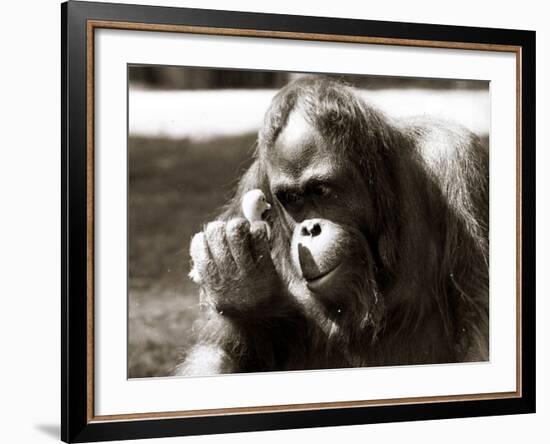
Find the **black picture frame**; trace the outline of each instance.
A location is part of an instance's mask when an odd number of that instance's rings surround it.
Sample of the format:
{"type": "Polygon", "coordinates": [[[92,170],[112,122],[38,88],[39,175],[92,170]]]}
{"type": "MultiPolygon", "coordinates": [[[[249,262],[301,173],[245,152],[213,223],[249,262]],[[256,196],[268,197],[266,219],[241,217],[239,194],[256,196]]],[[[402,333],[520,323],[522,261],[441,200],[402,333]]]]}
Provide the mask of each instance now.
{"type": "Polygon", "coordinates": [[[535,412],[535,45],[535,32],[527,31],[297,16],[70,1],[61,5],[62,139],[61,181],[62,195],[62,310],[61,439],[66,442],[82,442],[300,428],[528,413],[535,412]],[[517,193],[521,201],[521,280],[519,288],[521,295],[520,320],[521,392],[518,396],[495,399],[452,400],[446,401],[289,411],[241,413],[226,415],[116,420],[110,421],[96,420],[90,413],[94,401],[90,399],[89,377],[94,365],[89,360],[89,346],[93,331],[88,294],[90,290],[90,188],[88,148],[91,136],[88,125],[91,111],[88,106],[89,49],[87,45],[90,21],[97,21],[216,28],[324,36],[367,37],[377,39],[439,42],[442,47],[459,42],[463,44],[504,45],[516,47],[520,56],[521,99],[520,176],[522,181],[517,193]]]}

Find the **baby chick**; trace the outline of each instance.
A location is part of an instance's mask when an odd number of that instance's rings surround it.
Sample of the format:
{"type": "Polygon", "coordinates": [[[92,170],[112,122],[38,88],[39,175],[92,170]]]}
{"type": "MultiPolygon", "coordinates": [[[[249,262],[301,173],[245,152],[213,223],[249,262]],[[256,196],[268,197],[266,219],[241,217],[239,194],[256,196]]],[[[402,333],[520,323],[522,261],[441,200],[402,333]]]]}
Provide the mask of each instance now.
{"type": "MultiPolygon", "coordinates": [[[[254,189],[249,191],[243,196],[241,205],[243,213],[247,220],[251,223],[258,221],[263,221],[263,216],[272,206],[268,203],[264,194],[260,189],[254,189]]],[[[270,232],[269,225],[267,225],[267,233],[269,239],[270,237],[270,232]]]]}

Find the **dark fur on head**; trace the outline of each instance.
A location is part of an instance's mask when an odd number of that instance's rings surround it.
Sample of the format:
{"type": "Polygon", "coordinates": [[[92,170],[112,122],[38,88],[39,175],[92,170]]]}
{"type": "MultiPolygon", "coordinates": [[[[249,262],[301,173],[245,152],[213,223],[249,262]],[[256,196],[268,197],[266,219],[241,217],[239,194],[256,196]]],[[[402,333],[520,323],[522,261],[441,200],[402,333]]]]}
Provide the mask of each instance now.
{"type": "Polygon", "coordinates": [[[391,271],[397,259],[397,246],[391,240],[398,238],[399,228],[395,210],[399,203],[399,197],[396,191],[395,167],[399,153],[391,148],[402,143],[401,136],[382,112],[367,104],[359,97],[354,90],[342,81],[328,77],[313,76],[301,78],[282,89],[275,97],[265,117],[263,126],[259,134],[259,142],[260,152],[271,149],[280,133],[284,128],[291,112],[298,108],[304,116],[338,152],[344,162],[348,162],[350,167],[357,164],[373,199],[376,221],[373,235],[380,239],[383,244],[381,259],[386,273],[391,271]]]}

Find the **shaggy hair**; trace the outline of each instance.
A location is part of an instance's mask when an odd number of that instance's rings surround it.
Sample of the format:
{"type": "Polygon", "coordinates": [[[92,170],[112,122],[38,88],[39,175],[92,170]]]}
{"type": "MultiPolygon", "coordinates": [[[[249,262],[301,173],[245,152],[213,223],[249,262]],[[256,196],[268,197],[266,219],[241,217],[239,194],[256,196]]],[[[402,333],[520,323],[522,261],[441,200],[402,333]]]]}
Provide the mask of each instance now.
{"type": "Polygon", "coordinates": [[[488,360],[488,148],[474,134],[456,124],[424,118],[401,121],[393,120],[361,99],[354,89],[337,80],[325,77],[306,77],[289,84],[277,94],[266,114],[251,168],[243,175],[235,195],[219,218],[223,221],[242,216],[240,205],[242,195],[250,189],[261,188],[274,206],[268,221],[272,227],[272,257],[283,284],[276,297],[266,305],[249,308],[238,319],[222,315],[206,306],[199,322],[199,340],[178,368],[177,374],[199,374],[212,373],[475,361],[488,360]],[[268,155],[296,109],[333,149],[342,167],[360,177],[355,187],[369,197],[372,205],[369,225],[367,215],[357,214],[358,233],[350,229],[352,242],[346,249],[355,258],[346,287],[339,290],[350,295],[352,309],[339,319],[313,299],[296,293],[296,272],[291,260],[290,244],[293,228],[285,211],[270,191],[266,164],[268,155]]]}

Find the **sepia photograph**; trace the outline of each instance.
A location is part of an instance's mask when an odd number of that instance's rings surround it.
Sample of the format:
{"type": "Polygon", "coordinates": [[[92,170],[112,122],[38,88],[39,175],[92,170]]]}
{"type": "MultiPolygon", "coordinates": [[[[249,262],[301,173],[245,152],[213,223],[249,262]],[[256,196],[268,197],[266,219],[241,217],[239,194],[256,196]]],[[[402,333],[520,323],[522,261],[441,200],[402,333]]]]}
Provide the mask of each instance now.
{"type": "Polygon", "coordinates": [[[518,29],[471,27],[466,23],[434,24],[156,6],[68,2],[62,6],[61,245],[61,439],[74,442],[219,434],[524,414],[536,412],[535,121],[535,32],[518,29]]]}
{"type": "Polygon", "coordinates": [[[220,374],[275,372],[390,366],[452,364],[489,361],[489,176],[490,98],[489,80],[396,77],[329,73],[310,73],[131,64],[127,66],[128,84],[128,378],[213,376],[220,374]]]}

